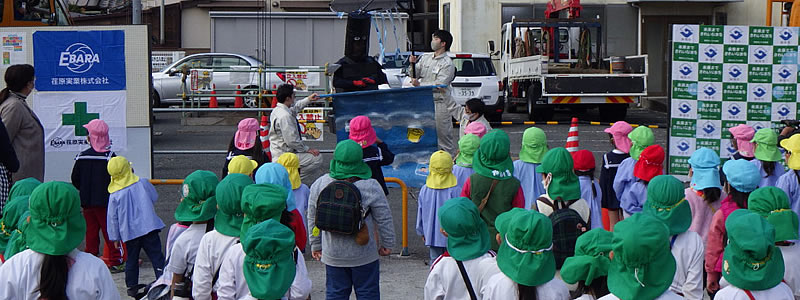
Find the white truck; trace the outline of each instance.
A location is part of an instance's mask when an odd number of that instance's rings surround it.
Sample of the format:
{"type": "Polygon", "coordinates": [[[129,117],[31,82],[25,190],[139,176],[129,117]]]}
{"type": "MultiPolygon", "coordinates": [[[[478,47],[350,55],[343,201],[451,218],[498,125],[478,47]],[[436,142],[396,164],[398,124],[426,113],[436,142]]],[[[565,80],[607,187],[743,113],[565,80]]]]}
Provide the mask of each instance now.
{"type": "MultiPolygon", "coordinates": [[[[601,117],[607,122],[625,119],[629,103],[639,103],[641,96],[647,96],[647,55],[598,59],[601,47],[600,39],[591,41],[592,34],[599,38],[602,34],[600,23],[592,21],[537,20],[523,21],[512,20],[502,26],[502,43],[500,51],[500,74],[505,87],[505,96],[508,112],[516,112],[519,106],[524,106],[530,120],[551,120],[556,108],[566,108],[576,111],[581,111],[599,106],[601,117]],[[551,32],[559,32],[557,39],[550,39],[551,32]],[[579,34],[577,45],[573,41],[573,34],[579,34]]],[[[490,41],[489,46],[490,52],[494,52],[494,45],[490,41]]]]}

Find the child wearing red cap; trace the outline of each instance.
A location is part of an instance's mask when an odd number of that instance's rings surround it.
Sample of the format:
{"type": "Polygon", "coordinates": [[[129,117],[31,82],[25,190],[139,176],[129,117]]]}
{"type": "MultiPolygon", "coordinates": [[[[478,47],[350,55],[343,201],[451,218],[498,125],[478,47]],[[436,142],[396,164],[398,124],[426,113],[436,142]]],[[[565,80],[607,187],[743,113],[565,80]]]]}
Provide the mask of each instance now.
{"type": "Polygon", "coordinates": [[[643,205],[647,198],[647,186],[650,180],[654,177],[663,174],[663,164],[665,157],[665,151],[658,145],[651,145],[643,150],[640,155],[639,159],[635,164],[633,173],[637,181],[629,189],[624,192],[628,194],[621,202],[623,213],[626,218],[635,213],[641,212],[643,205]]]}
{"type": "Polygon", "coordinates": [[[223,167],[222,174],[223,179],[228,173],[228,165],[231,160],[238,155],[242,155],[251,160],[258,162],[258,167],[270,161],[259,140],[258,132],[260,128],[260,124],[258,120],[254,118],[244,118],[238,124],[238,128],[234,136],[229,143],[228,152],[225,163],[223,167]]]}
{"type": "Polygon", "coordinates": [[[591,224],[589,224],[592,229],[602,227],[601,204],[601,199],[602,193],[599,183],[594,179],[595,167],[595,160],[591,151],[583,149],[572,153],[574,164],[574,172],[578,177],[580,183],[581,193],[581,198],[588,202],[590,209],[590,216],[591,224]]]}

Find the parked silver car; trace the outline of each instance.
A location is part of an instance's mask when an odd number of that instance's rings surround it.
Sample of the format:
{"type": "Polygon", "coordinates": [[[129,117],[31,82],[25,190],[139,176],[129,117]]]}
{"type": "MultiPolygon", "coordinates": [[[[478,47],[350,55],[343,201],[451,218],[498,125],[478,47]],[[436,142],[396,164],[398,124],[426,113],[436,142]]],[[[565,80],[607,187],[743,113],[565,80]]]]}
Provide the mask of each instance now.
{"type": "MultiPolygon", "coordinates": [[[[232,71],[230,72],[232,66],[248,66],[252,67],[269,66],[255,58],[244,55],[228,53],[204,53],[187,56],[157,72],[152,73],[152,83],[153,87],[151,99],[153,107],[158,107],[181,104],[181,82],[182,74],[180,70],[186,65],[193,69],[214,69],[212,82],[218,90],[229,90],[227,91],[218,91],[217,94],[233,94],[238,84],[243,89],[258,89],[258,77],[251,72],[249,81],[244,84],[231,82],[232,71]]],[[[274,73],[268,73],[265,88],[269,89],[274,85],[279,85],[285,82],[274,73]]],[[[257,107],[257,97],[245,97],[244,104],[248,107],[257,107]]],[[[220,105],[234,103],[235,97],[217,97],[220,105]]],[[[201,97],[201,103],[207,103],[210,99],[201,97]]],[[[253,90],[242,94],[257,94],[257,91],[253,90]]],[[[191,81],[187,77],[187,91],[191,81]]]]}

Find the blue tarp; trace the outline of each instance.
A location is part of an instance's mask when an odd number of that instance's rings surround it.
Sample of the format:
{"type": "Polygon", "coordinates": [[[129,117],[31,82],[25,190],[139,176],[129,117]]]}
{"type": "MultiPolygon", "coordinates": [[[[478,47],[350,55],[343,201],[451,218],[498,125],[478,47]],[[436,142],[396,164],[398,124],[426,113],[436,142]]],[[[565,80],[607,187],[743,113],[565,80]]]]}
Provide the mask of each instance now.
{"type": "Polygon", "coordinates": [[[436,130],[432,87],[411,88],[341,93],[331,95],[334,99],[333,104],[335,112],[337,141],[349,138],[349,121],[360,114],[369,117],[378,137],[388,144],[389,148],[396,156],[393,165],[383,167],[384,176],[401,178],[409,187],[420,187],[424,185],[427,174],[428,160],[431,154],[438,150],[438,142],[436,130]]]}

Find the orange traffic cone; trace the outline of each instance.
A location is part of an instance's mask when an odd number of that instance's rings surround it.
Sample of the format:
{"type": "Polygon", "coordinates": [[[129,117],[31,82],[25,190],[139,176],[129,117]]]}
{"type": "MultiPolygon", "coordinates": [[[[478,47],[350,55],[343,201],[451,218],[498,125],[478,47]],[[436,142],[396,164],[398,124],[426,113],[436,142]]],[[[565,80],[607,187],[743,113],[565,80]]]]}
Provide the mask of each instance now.
{"type": "MultiPolygon", "coordinates": [[[[211,96],[209,101],[208,107],[211,108],[218,108],[218,104],[217,97],[215,96],[211,96]]],[[[216,95],[216,88],[214,83],[212,86],[212,88],[211,95],[216,95]]]]}
{"type": "Polygon", "coordinates": [[[569,130],[566,144],[565,148],[571,153],[579,150],[579,143],[578,122],[578,118],[573,117],[571,121],[570,129],[569,130]]]}
{"type": "Polygon", "coordinates": [[[268,118],[266,115],[262,115],[260,125],[260,140],[262,144],[263,151],[267,154],[269,161],[271,161],[272,157],[271,158],[270,146],[269,137],[268,139],[269,129],[268,118]]]}
{"type": "Polygon", "coordinates": [[[276,98],[277,92],[277,86],[275,85],[273,85],[272,92],[273,95],[271,103],[271,108],[275,108],[277,104],[277,96],[276,98]]]}
{"type": "MultiPolygon", "coordinates": [[[[243,99],[241,96],[236,96],[235,98],[234,107],[237,108],[241,108],[244,106],[243,99]]],[[[236,95],[240,95],[241,93],[241,86],[239,85],[237,85],[237,89],[235,93],[236,95]]]]}

